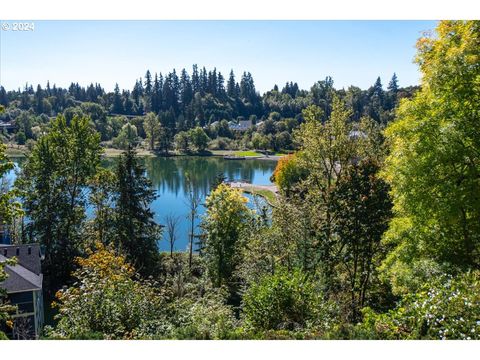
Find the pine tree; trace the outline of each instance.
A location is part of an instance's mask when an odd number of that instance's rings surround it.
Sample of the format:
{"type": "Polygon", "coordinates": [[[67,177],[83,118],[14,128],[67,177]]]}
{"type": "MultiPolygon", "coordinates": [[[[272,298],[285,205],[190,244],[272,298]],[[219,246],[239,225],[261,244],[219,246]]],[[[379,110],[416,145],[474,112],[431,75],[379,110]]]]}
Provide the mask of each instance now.
{"type": "Polygon", "coordinates": [[[152,85],[151,74],[149,70],[147,70],[145,77],[145,95],[147,96],[151,96],[152,89],[152,85]]]}
{"type": "Polygon", "coordinates": [[[217,97],[223,98],[225,96],[224,77],[221,72],[218,72],[217,79],[217,97]]]}
{"type": "Polygon", "coordinates": [[[157,73],[155,73],[155,75],[152,92],[151,99],[151,109],[154,113],[158,113],[160,111],[161,103],[161,90],[159,81],[157,73]]]}
{"type": "Polygon", "coordinates": [[[117,234],[115,242],[118,250],[126,255],[129,262],[133,264],[138,271],[143,275],[148,275],[152,274],[155,266],[158,254],[157,242],[160,238],[161,230],[154,220],[154,215],[150,208],[150,204],[157,197],[152,187],[151,181],[145,176],[145,169],[141,166],[134,150],[129,146],[127,151],[121,155],[115,171],[117,179],[117,193],[115,196],[115,213],[117,234]]]}
{"type": "Polygon", "coordinates": [[[192,78],[192,85],[193,93],[199,92],[201,90],[200,87],[200,82],[198,70],[198,66],[195,64],[193,65],[192,78]]]}
{"type": "Polygon", "coordinates": [[[114,90],[114,94],[112,108],[112,112],[116,114],[123,114],[124,112],[123,104],[122,99],[119,88],[118,83],[115,86],[114,90]]]}
{"type": "Polygon", "coordinates": [[[182,69],[180,80],[180,100],[182,104],[183,108],[189,105],[193,98],[193,93],[192,84],[190,80],[189,76],[186,70],[182,69]]]}
{"type": "Polygon", "coordinates": [[[122,96],[124,99],[124,103],[123,105],[125,114],[129,115],[133,115],[134,111],[134,104],[130,96],[130,92],[128,91],[124,91],[122,95],[122,96]]]}
{"type": "Polygon", "coordinates": [[[396,77],[396,73],[394,73],[389,83],[388,88],[387,88],[389,92],[388,95],[388,108],[391,109],[395,107],[397,105],[398,101],[398,88],[399,90],[397,75],[396,77]]]}
{"type": "Polygon", "coordinates": [[[398,85],[398,79],[396,73],[394,73],[390,81],[387,89],[392,92],[396,94],[397,93],[399,88],[398,85]]]}
{"type": "Polygon", "coordinates": [[[35,110],[38,114],[42,114],[44,110],[43,107],[44,92],[43,91],[40,85],[38,85],[37,88],[37,90],[35,94],[35,110]]]}
{"type": "Polygon", "coordinates": [[[8,97],[4,87],[2,86],[0,86],[0,105],[7,106],[8,106],[8,97]]]}
{"type": "Polygon", "coordinates": [[[206,92],[208,92],[208,76],[205,68],[204,66],[200,72],[200,84],[201,92],[202,94],[206,92]]]}
{"type": "Polygon", "coordinates": [[[232,98],[233,98],[237,97],[236,88],[235,76],[234,75],[233,68],[230,73],[229,78],[227,84],[227,95],[232,98]]]}

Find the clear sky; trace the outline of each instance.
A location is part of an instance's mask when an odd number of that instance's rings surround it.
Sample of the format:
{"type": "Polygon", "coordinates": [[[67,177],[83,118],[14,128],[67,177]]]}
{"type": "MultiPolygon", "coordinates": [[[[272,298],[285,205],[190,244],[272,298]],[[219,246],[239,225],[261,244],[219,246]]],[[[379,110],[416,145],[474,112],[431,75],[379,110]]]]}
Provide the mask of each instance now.
{"type": "Polygon", "coordinates": [[[109,92],[117,82],[121,88],[131,89],[136,79],[144,76],[146,71],[167,73],[174,68],[179,70],[185,67],[191,74],[191,65],[195,63],[208,69],[215,67],[227,77],[232,68],[239,79],[242,71],[250,71],[260,92],[271,89],[275,83],[282,87],[286,81],[298,82],[300,88],[308,89],[316,81],[332,76],[336,89],[353,85],[367,89],[379,75],[385,86],[395,71],[401,86],[418,84],[419,78],[417,67],[413,62],[416,41],[423,31],[435,29],[436,21],[35,21],[34,31],[22,32],[0,31],[0,83],[8,90],[23,87],[25,83],[44,86],[49,79],[50,84],[65,87],[72,82],[78,82],[82,85],[98,82],[109,92]]]}

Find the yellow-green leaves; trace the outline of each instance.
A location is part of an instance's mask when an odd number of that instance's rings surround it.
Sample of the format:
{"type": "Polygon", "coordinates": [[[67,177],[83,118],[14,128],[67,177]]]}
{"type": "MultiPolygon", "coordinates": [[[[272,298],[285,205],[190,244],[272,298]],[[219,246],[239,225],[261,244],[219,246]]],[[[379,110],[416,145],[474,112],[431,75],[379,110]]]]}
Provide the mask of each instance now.
{"type": "Polygon", "coordinates": [[[251,216],[251,212],[246,205],[247,199],[241,195],[240,190],[231,188],[229,185],[222,183],[215,189],[211,193],[207,198],[205,203],[207,210],[201,226],[205,230],[206,237],[203,251],[210,276],[213,282],[216,286],[227,285],[231,285],[232,277],[239,261],[239,240],[242,232],[251,216]]]}
{"type": "MultiPolygon", "coordinates": [[[[444,21],[439,24],[436,37],[425,37],[419,40],[417,60],[423,75],[421,91],[411,100],[403,100],[398,111],[398,119],[388,127],[385,133],[391,148],[383,176],[391,183],[396,216],[385,237],[391,242],[397,244],[397,254],[390,254],[387,268],[392,279],[406,278],[397,271],[407,271],[409,263],[420,264],[424,258],[458,268],[478,267],[480,263],[480,116],[480,21],[444,21]]],[[[395,281],[400,290],[404,286],[395,281]]]]}

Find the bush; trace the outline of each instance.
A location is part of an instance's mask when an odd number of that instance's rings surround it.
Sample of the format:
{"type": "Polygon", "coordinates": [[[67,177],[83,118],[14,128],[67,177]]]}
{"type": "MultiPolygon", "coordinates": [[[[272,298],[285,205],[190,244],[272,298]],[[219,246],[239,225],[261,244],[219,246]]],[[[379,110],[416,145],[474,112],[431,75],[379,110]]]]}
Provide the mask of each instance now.
{"type": "Polygon", "coordinates": [[[219,137],[219,138],[213,140],[209,142],[208,147],[209,149],[214,150],[223,150],[230,149],[231,147],[232,140],[228,138],[223,137],[219,137]]]}
{"type": "Polygon", "coordinates": [[[290,193],[301,180],[305,179],[308,175],[308,170],[303,168],[299,165],[297,155],[292,154],[287,156],[282,157],[278,162],[275,170],[273,174],[271,179],[275,182],[283,194],[284,193],[287,197],[290,193]]]}
{"type": "Polygon", "coordinates": [[[252,285],[246,292],[243,299],[243,314],[246,331],[293,330],[298,331],[302,329],[315,329],[323,331],[329,328],[334,317],[335,309],[331,303],[323,300],[315,282],[310,279],[307,275],[299,270],[291,272],[282,270],[272,275],[264,276],[259,282],[252,285]]]}
{"type": "Polygon", "coordinates": [[[236,327],[236,320],[232,308],[225,304],[225,295],[213,291],[203,297],[198,299],[184,298],[176,302],[176,306],[178,314],[174,319],[180,319],[171,337],[177,339],[194,339],[198,340],[209,339],[225,339],[230,337],[230,334],[234,332],[236,327]]]}
{"type": "Polygon", "coordinates": [[[397,308],[383,314],[378,314],[368,308],[363,309],[364,321],[357,327],[356,331],[365,335],[365,337],[380,339],[480,339],[480,271],[466,273],[457,277],[443,276],[417,293],[408,295],[404,297],[397,308]]]}
{"type": "Polygon", "coordinates": [[[22,145],[24,145],[26,141],[26,136],[24,132],[19,132],[17,133],[15,139],[16,137],[17,144],[22,145]]]}
{"type": "Polygon", "coordinates": [[[58,308],[58,313],[55,317],[57,324],[55,329],[49,329],[46,333],[48,337],[74,339],[92,338],[119,339],[141,338],[146,337],[146,329],[152,333],[157,333],[161,331],[163,324],[163,306],[162,299],[153,283],[137,279],[137,275],[133,267],[126,263],[124,256],[119,256],[111,249],[97,243],[95,252],[89,249],[87,258],[78,258],[77,262],[80,267],[73,274],[77,280],[71,287],[58,291],[53,306],[58,308]]]}

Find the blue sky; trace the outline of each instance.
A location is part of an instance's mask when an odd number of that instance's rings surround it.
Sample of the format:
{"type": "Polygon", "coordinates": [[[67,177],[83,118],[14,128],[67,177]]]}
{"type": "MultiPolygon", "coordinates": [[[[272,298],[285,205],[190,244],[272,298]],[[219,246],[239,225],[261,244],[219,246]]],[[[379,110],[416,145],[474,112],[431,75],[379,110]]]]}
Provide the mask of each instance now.
{"type": "Polygon", "coordinates": [[[337,88],[353,85],[366,88],[373,84],[377,76],[381,76],[383,84],[387,84],[393,73],[396,72],[401,86],[419,84],[419,75],[417,67],[413,62],[416,41],[423,31],[435,29],[436,21],[35,21],[35,30],[31,32],[0,31],[0,82],[7,90],[22,87],[27,82],[35,86],[39,83],[43,86],[49,81],[63,87],[68,86],[73,81],[85,85],[97,81],[107,90],[112,90],[116,82],[123,88],[132,88],[136,78],[144,76],[146,70],[165,73],[175,68],[179,70],[184,67],[190,72],[193,63],[210,68],[216,67],[226,76],[232,68],[238,79],[243,71],[251,71],[257,88],[261,92],[271,89],[275,83],[281,86],[287,81],[297,82],[301,88],[308,89],[315,82],[331,75],[337,88]]]}

